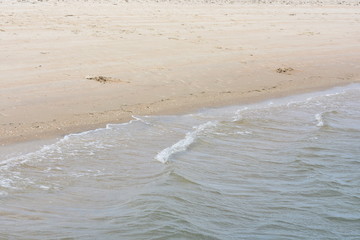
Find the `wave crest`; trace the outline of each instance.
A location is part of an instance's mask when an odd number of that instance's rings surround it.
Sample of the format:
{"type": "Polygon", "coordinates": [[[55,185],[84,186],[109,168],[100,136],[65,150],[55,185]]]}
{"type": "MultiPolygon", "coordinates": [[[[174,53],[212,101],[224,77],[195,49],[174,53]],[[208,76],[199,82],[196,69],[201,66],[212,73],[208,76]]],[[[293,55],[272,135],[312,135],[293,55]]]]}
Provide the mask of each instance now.
{"type": "Polygon", "coordinates": [[[216,123],[218,122],[210,121],[195,127],[194,128],[195,130],[191,132],[188,132],[185,137],[169,147],[164,149],[155,156],[155,159],[161,162],[162,163],[166,163],[170,158],[172,156],[177,153],[182,152],[187,150],[190,145],[194,142],[200,133],[209,128],[214,127],[218,124],[216,123]]]}
{"type": "Polygon", "coordinates": [[[322,127],[324,126],[323,113],[319,113],[321,114],[317,114],[316,113],[315,118],[317,121],[317,125],[315,126],[322,127]]]}

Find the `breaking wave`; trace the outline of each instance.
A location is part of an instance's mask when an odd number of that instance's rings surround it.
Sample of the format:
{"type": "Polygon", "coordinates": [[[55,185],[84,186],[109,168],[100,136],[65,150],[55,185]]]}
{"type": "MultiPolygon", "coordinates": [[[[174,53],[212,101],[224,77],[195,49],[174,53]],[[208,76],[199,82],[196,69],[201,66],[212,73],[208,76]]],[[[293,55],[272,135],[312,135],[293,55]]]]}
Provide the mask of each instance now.
{"type": "Polygon", "coordinates": [[[169,160],[171,156],[180,152],[186,151],[191,144],[193,144],[199,135],[201,133],[206,129],[214,127],[217,125],[217,122],[210,121],[193,128],[195,129],[195,130],[186,134],[185,138],[182,139],[174,144],[170,147],[166,148],[160,152],[154,158],[162,163],[166,163],[169,160]]]}
{"type": "Polygon", "coordinates": [[[321,112],[320,114],[316,114],[315,116],[316,122],[317,120],[317,125],[315,126],[322,127],[324,126],[323,114],[321,112]]]}

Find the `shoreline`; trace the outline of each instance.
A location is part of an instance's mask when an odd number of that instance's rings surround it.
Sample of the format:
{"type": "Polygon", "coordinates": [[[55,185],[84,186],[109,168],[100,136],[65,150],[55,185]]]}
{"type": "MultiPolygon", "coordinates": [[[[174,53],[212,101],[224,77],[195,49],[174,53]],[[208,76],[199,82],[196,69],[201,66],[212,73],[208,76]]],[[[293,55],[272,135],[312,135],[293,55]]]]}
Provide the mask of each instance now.
{"type": "Polygon", "coordinates": [[[35,140],[49,140],[72,133],[81,132],[102,127],[109,123],[120,123],[130,121],[132,115],[150,115],[181,114],[205,108],[242,104],[321,90],[360,82],[360,50],[358,25],[360,21],[360,8],[345,6],[299,6],[295,4],[290,6],[245,4],[200,4],[174,5],[167,3],[148,3],[145,11],[140,3],[119,4],[114,0],[105,4],[90,2],[62,3],[58,5],[50,2],[46,4],[4,3],[4,12],[1,16],[0,35],[4,48],[0,61],[1,84],[0,89],[0,147],[35,140]]]}
{"type": "Polygon", "coordinates": [[[18,145],[27,146],[37,145],[51,142],[55,142],[68,135],[81,133],[94,130],[101,128],[105,128],[108,124],[117,124],[126,123],[133,119],[133,116],[147,116],[178,115],[187,114],[193,112],[201,111],[201,109],[205,109],[218,108],[230,106],[254,104],[274,99],[280,99],[304,94],[320,92],[338,87],[345,87],[352,84],[360,83],[360,81],[347,82],[347,83],[325,86],[321,86],[314,88],[300,89],[294,89],[283,92],[273,93],[275,92],[268,93],[264,95],[248,96],[242,96],[239,100],[238,98],[222,99],[222,101],[216,102],[207,101],[203,104],[199,103],[196,106],[192,105],[179,106],[177,109],[173,108],[167,109],[159,109],[158,112],[154,112],[149,114],[132,114],[120,119],[114,119],[113,121],[98,123],[91,125],[82,125],[74,127],[74,126],[69,127],[69,130],[57,130],[42,132],[38,132],[36,136],[17,137],[13,137],[3,140],[0,147],[14,147],[18,145]]]}
{"type": "MultiPolygon", "coordinates": [[[[39,138],[31,138],[20,141],[15,141],[0,145],[0,158],[9,159],[22,155],[24,155],[41,150],[45,147],[50,146],[54,144],[68,136],[81,134],[106,128],[108,124],[126,124],[135,119],[132,115],[127,120],[116,122],[100,124],[95,128],[78,128],[78,131],[74,132],[68,132],[66,133],[60,132],[49,135],[44,134],[39,138]]],[[[272,95],[264,96],[260,96],[244,99],[239,103],[236,102],[232,104],[219,104],[208,107],[194,108],[189,112],[189,108],[182,108],[182,110],[172,110],[163,112],[163,114],[152,114],[151,116],[160,116],[190,114],[194,112],[205,111],[213,109],[224,108],[238,106],[245,107],[249,105],[266,103],[269,101],[273,101],[296,98],[311,95],[309,96],[324,92],[332,92],[333,90],[345,88],[347,89],[354,84],[360,84],[360,81],[356,81],[351,83],[326,87],[322,87],[315,89],[309,89],[302,91],[297,90],[290,92],[272,95]]],[[[150,115],[136,115],[135,117],[149,116],[150,115]]]]}

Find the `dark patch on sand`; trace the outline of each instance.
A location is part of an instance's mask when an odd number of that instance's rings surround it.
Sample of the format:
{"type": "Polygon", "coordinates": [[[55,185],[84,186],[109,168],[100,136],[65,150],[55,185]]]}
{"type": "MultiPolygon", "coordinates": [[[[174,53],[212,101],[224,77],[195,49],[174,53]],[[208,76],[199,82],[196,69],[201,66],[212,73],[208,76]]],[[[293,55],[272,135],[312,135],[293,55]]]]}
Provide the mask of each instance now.
{"type": "Polygon", "coordinates": [[[287,68],[280,68],[276,69],[277,74],[278,73],[285,74],[290,74],[290,72],[294,71],[294,69],[290,67],[285,67],[287,68]]]}
{"type": "Polygon", "coordinates": [[[105,84],[106,83],[117,83],[124,82],[119,79],[114,78],[110,77],[100,76],[87,76],[86,79],[91,80],[97,81],[97,82],[105,84]]]}

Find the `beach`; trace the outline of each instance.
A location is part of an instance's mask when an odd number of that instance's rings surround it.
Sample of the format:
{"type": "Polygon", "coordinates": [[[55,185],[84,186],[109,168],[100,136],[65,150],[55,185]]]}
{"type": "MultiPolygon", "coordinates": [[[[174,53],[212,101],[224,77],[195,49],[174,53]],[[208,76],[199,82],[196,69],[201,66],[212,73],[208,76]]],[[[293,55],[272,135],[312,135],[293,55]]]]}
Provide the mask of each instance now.
{"type": "Polygon", "coordinates": [[[359,170],[360,158],[360,7],[358,1],[266,0],[222,1],[218,0],[164,1],[26,0],[12,1],[0,0],[0,239],[82,239],[165,239],[264,240],[341,239],[358,240],[360,235],[360,174],[359,170]]]}
{"type": "Polygon", "coordinates": [[[109,123],[125,122],[136,116],[185,113],[204,108],[247,103],[359,82],[360,42],[360,8],[355,1],[325,4],[295,2],[285,4],[269,1],[265,4],[253,4],[254,1],[240,2],[123,2],[111,1],[1,1],[0,28],[1,53],[0,62],[0,145],[24,141],[60,137],[68,134],[102,127],[109,123]]]}
{"type": "Polygon", "coordinates": [[[22,144],[7,153],[0,151],[0,239],[170,239],[244,239],[248,240],[279,239],[290,240],[313,239],[358,239],[360,218],[359,202],[360,194],[359,151],[360,125],[360,83],[328,90],[270,100],[253,104],[247,104],[204,110],[182,115],[154,116],[135,117],[130,121],[80,133],[70,134],[50,143],[42,144],[29,151],[22,144]]]}

